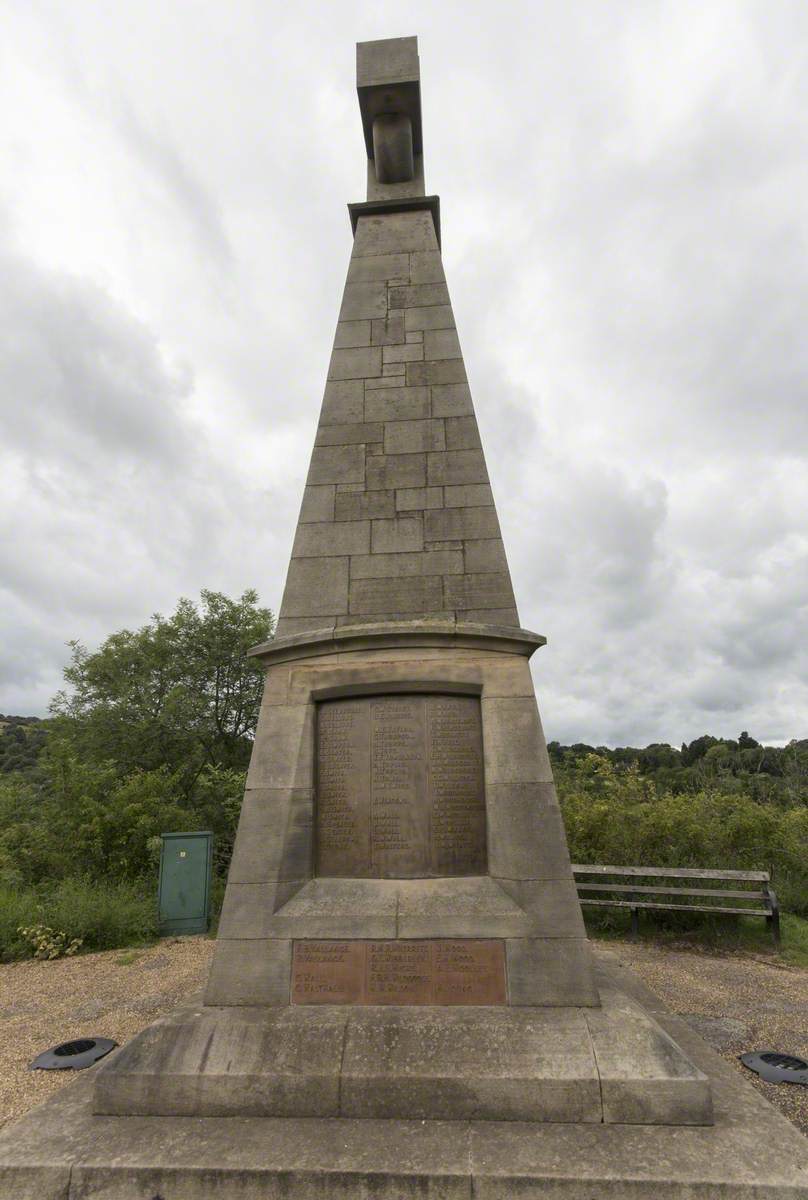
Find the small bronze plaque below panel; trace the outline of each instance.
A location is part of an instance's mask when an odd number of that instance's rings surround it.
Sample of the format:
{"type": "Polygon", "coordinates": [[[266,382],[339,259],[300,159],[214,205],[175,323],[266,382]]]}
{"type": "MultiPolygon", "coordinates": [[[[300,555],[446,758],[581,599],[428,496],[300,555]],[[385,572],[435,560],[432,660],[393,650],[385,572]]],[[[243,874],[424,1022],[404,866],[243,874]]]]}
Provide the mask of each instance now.
{"type": "Polygon", "coordinates": [[[294,1004],[380,1005],[502,1005],[506,1003],[504,943],[498,940],[294,941],[291,999],[294,1004]]]}
{"type": "Polygon", "coordinates": [[[484,874],[486,870],[486,831],[480,703],[478,697],[451,695],[398,695],[363,697],[322,702],[318,710],[317,761],[317,813],[318,875],[330,876],[405,878],[484,874]]]}

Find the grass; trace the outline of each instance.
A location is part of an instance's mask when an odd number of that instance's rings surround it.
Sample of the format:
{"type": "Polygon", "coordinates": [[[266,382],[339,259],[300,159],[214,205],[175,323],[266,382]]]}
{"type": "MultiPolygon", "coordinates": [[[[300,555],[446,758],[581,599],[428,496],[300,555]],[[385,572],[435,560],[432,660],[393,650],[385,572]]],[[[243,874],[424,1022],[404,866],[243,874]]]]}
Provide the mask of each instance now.
{"type": "Polygon", "coordinates": [[[0,960],[7,961],[32,957],[32,947],[18,932],[19,927],[45,925],[72,938],[82,938],[81,952],[139,946],[157,939],[157,904],[153,888],[127,882],[92,882],[85,879],[67,879],[49,885],[27,890],[0,887],[0,960]]]}
{"type": "Polygon", "coordinates": [[[142,950],[127,950],[115,960],[116,965],[121,967],[132,965],[142,957],[142,950]]]}
{"type": "MultiPolygon", "coordinates": [[[[672,948],[690,947],[715,952],[730,951],[765,957],[808,969],[808,919],[781,911],[781,946],[779,955],[775,950],[768,925],[761,919],[718,917],[701,920],[675,915],[670,919],[659,914],[643,914],[640,923],[640,940],[672,948]]],[[[589,937],[611,939],[631,937],[629,911],[601,914],[584,911],[589,937]]]]}

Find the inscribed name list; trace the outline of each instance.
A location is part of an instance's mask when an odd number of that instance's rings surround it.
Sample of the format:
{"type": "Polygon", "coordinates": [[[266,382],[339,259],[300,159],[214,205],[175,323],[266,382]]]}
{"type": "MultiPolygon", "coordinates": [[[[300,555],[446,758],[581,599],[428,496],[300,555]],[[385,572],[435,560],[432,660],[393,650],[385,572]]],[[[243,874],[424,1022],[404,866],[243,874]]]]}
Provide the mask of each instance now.
{"type": "Polygon", "coordinates": [[[361,697],[321,703],[318,714],[317,797],[318,874],[337,876],[407,878],[484,873],[486,866],[485,813],[480,706],[477,697],[438,695],[361,697]]]}
{"type": "Polygon", "coordinates": [[[396,1005],[500,1005],[506,1002],[504,944],[497,940],[454,940],[340,941],[294,941],[291,1000],[297,1004],[396,1005]]]}

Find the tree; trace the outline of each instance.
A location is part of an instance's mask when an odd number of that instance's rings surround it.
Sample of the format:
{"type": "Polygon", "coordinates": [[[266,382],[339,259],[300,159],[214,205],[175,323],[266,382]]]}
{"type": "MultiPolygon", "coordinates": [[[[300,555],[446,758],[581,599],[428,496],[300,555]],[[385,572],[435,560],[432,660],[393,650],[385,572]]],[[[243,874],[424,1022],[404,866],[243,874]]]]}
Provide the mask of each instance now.
{"type": "Polygon", "coordinates": [[[84,761],[114,764],[115,775],[122,778],[134,771],[167,771],[177,780],[181,791],[188,793],[204,768],[244,769],[248,762],[262,692],[263,670],[255,661],[244,656],[249,647],[272,636],[275,621],[271,610],[258,607],[257,592],[248,589],[237,601],[217,592],[203,590],[200,607],[183,598],[169,619],[157,614],[138,631],[123,630],[112,635],[93,653],[78,642],[71,642],[72,657],[63,675],[72,690],[59,692],[50,708],[56,719],[52,742],[66,741],[84,761]]]}

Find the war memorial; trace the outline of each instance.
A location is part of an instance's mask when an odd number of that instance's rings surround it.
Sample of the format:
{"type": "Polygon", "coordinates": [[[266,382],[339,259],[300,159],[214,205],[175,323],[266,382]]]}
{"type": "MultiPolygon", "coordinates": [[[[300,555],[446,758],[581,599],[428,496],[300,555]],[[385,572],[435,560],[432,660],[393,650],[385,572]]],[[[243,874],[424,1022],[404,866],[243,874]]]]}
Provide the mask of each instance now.
{"type": "Polygon", "coordinates": [[[155,1024],[0,1136],[0,1196],[23,1200],[176,1200],[334,1197],[505,1200],[516,1196],[579,1200],[797,1200],[808,1195],[805,1139],[630,975],[597,965],[585,935],[528,662],[545,640],[521,627],[442,263],[439,200],[426,194],[418,54],[414,37],[358,45],[357,83],[367,162],[367,201],[348,205],[355,239],[275,639],[253,651],[266,667],[266,685],[212,968],[204,997],[155,1024]]]}

